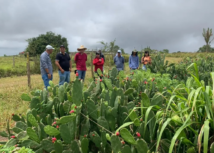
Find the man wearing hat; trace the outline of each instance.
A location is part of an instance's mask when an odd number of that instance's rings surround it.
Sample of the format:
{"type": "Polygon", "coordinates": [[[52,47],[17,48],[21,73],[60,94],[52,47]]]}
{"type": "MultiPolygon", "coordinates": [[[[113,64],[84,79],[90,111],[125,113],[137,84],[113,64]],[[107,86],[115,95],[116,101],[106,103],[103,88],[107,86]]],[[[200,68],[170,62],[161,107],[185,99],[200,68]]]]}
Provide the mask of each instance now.
{"type": "Polygon", "coordinates": [[[46,90],[49,85],[49,81],[52,80],[53,76],[53,70],[50,56],[49,55],[53,52],[54,48],[50,45],[47,45],[46,47],[46,51],[43,52],[40,57],[40,69],[43,81],[44,81],[44,84],[46,88],[46,90]]]}
{"type": "Polygon", "coordinates": [[[139,65],[139,59],[138,54],[136,50],[134,50],[129,58],[129,66],[131,70],[133,70],[138,69],[139,65]]]}
{"type": "Polygon", "coordinates": [[[56,57],[55,63],[58,68],[59,77],[60,81],[59,79],[59,85],[63,85],[65,81],[66,82],[69,83],[70,81],[70,74],[72,66],[71,61],[69,54],[68,55],[65,51],[65,47],[66,46],[62,45],[60,47],[60,53],[57,54],[56,57]]]}
{"type": "Polygon", "coordinates": [[[86,68],[87,54],[83,52],[88,48],[85,48],[82,44],[78,49],[77,47],[78,53],[75,55],[74,60],[75,61],[78,74],[79,79],[84,80],[86,72],[86,68]]]}
{"type": "Polygon", "coordinates": [[[124,70],[124,57],[121,56],[121,50],[118,50],[117,54],[114,58],[114,62],[118,71],[124,70]]]}

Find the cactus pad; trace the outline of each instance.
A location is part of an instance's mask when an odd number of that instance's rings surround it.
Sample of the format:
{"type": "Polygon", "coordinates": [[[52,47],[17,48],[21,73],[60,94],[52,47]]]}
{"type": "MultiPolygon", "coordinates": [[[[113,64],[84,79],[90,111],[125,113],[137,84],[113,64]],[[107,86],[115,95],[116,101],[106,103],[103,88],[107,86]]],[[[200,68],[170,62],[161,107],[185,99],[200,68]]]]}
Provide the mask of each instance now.
{"type": "Polygon", "coordinates": [[[45,126],[44,129],[45,133],[51,136],[56,136],[60,134],[60,132],[55,128],[49,125],[45,126]]]}

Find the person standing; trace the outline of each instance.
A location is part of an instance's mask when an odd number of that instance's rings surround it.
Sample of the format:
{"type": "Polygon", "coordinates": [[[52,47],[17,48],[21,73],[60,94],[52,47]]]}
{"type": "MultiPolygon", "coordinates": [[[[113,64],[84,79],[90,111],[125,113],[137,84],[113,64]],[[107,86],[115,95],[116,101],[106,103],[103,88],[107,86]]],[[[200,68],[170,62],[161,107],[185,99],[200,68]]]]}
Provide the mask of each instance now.
{"type": "Polygon", "coordinates": [[[104,59],[101,57],[99,52],[96,52],[96,56],[93,60],[93,65],[95,65],[95,71],[94,69],[95,73],[97,73],[98,68],[99,69],[103,72],[104,59]]]}
{"type": "Polygon", "coordinates": [[[46,47],[46,51],[43,52],[40,57],[40,69],[42,78],[44,82],[44,83],[46,90],[49,85],[50,87],[49,82],[49,81],[53,79],[53,70],[50,56],[49,55],[53,52],[54,48],[50,45],[47,45],[46,47]]]}
{"type": "MultiPolygon", "coordinates": [[[[98,49],[98,54],[99,52],[101,59],[102,57],[105,63],[105,57],[103,53],[102,55],[101,49],[98,49]]],[[[104,63],[103,65],[103,71],[104,69],[104,63]]]]}
{"type": "Polygon", "coordinates": [[[133,70],[138,69],[139,65],[139,61],[138,54],[136,50],[134,50],[129,58],[129,66],[131,70],[133,70]]]}
{"type": "Polygon", "coordinates": [[[118,50],[117,54],[118,55],[114,57],[114,62],[118,71],[124,70],[124,57],[121,56],[121,50],[118,50]]]}
{"type": "Polygon", "coordinates": [[[57,54],[56,57],[55,63],[58,68],[59,78],[59,85],[63,85],[64,83],[65,82],[69,83],[70,81],[70,74],[72,67],[71,59],[70,58],[69,53],[68,55],[65,51],[65,47],[66,46],[62,45],[60,47],[60,53],[57,54]]]}
{"type": "Polygon", "coordinates": [[[142,69],[144,70],[148,70],[147,69],[146,65],[148,64],[151,64],[151,58],[148,51],[146,51],[145,50],[144,55],[141,60],[141,62],[143,65],[142,69]]]}
{"type": "Polygon", "coordinates": [[[76,49],[80,52],[76,54],[75,55],[74,60],[76,64],[77,71],[79,79],[84,80],[85,78],[86,70],[87,70],[86,68],[87,54],[83,52],[88,48],[86,48],[82,45],[78,48],[76,49]]]}

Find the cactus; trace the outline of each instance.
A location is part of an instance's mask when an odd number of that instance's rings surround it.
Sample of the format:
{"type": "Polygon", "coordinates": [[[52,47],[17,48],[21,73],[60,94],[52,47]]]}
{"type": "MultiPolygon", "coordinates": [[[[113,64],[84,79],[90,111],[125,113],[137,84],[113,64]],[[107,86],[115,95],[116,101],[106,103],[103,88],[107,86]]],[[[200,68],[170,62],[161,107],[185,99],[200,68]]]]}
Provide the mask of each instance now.
{"type": "Polygon", "coordinates": [[[20,121],[21,121],[21,119],[18,115],[14,114],[12,117],[13,120],[17,122],[20,121]]]}
{"type": "Polygon", "coordinates": [[[64,102],[64,97],[65,99],[64,95],[65,91],[65,88],[62,84],[60,87],[59,85],[58,94],[59,100],[60,102],[64,102]]]}
{"type": "Polygon", "coordinates": [[[98,117],[97,112],[97,107],[94,102],[95,101],[93,101],[90,99],[89,98],[86,102],[86,103],[88,110],[89,115],[92,119],[97,120],[98,117]]]}
{"type": "Polygon", "coordinates": [[[22,129],[15,127],[11,130],[13,130],[13,132],[17,133],[17,134],[23,131],[22,129]]]}
{"type": "Polygon", "coordinates": [[[146,142],[142,139],[138,139],[140,140],[137,140],[137,144],[135,146],[138,152],[147,152],[148,151],[148,147],[146,142]]]}
{"type": "Polygon", "coordinates": [[[63,149],[62,143],[59,141],[57,141],[54,143],[54,147],[55,153],[62,153],[63,149]]]}
{"type": "Polygon", "coordinates": [[[30,104],[30,108],[32,109],[36,108],[34,109],[39,109],[39,107],[40,101],[38,97],[33,97],[30,104]]]}
{"type": "Polygon", "coordinates": [[[104,83],[108,89],[109,90],[113,90],[112,83],[111,84],[111,79],[109,79],[105,78],[104,80],[103,78],[104,83]]]}
{"type": "Polygon", "coordinates": [[[8,135],[5,131],[1,131],[3,132],[0,132],[0,136],[4,137],[8,137],[8,135]]]}
{"type": "Polygon", "coordinates": [[[91,132],[90,135],[91,140],[93,141],[96,146],[96,147],[101,148],[101,139],[99,135],[98,136],[97,132],[93,131],[95,132],[91,132]]]}
{"type": "Polygon", "coordinates": [[[113,152],[116,152],[114,153],[119,152],[120,152],[122,148],[122,147],[119,137],[115,135],[112,135],[111,138],[111,145],[113,152]]]}
{"type": "Polygon", "coordinates": [[[42,145],[32,140],[28,140],[30,139],[22,141],[21,146],[26,147],[24,148],[29,148],[36,149],[42,145]]]}
{"type": "Polygon", "coordinates": [[[87,138],[83,138],[81,141],[81,145],[82,153],[88,153],[89,145],[89,140],[87,138]]]}
{"type": "Polygon", "coordinates": [[[40,123],[39,124],[38,129],[38,133],[40,140],[45,139],[47,136],[44,130],[44,126],[45,128],[44,124],[40,123]]]}
{"type": "Polygon", "coordinates": [[[128,145],[124,145],[126,146],[122,147],[121,153],[132,153],[131,149],[128,145]]]}
{"type": "Polygon", "coordinates": [[[37,142],[40,142],[39,138],[36,132],[36,130],[35,132],[32,128],[28,127],[27,130],[27,134],[30,138],[31,139],[37,142]]]}
{"type": "Polygon", "coordinates": [[[49,125],[45,126],[44,129],[45,133],[51,136],[56,136],[60,134],[60,132],[55,128],[49,125]]]}
{"type": "Polygon", "coordinates": [[[17,139],[11,139],[5,144],[5,148],[9,148],[16,145],[17,143],[17,139]]]}
{"type": "Polygon", "coordinates": [[[17,139],[20,140],[25,140],[29,138],[29,136],[28,136],[26,131],[24,131],[20,132],[17,136],[17,139]]]}
{"type": "Polygon", "coordinates": [[[41,145],[44,150],[48,152],[52,152],[50,151],[54,150],[54,144],[49,140],[44,139],[44,140],[41,141],[41,145]]]}
{"type": "Polygon", "coordinates": [[[82,121],[81,126],[81,134],[82,136],[87,135],[88,135],[90,127],[90,123],[88,118],[86,118],[82,121]]]}
{"type": "Polygon", "coordinates": [[[34,116],[30,113],[27,115],[27,121],[33,126],[37,127],[38,125],[37,121],[34,116]]]}
{"type": "Polygon", "coordinates": [[[109,106],[114,107],[114,105],[117,95],[117,88],[114,88],[112,92],[111,97],[109,104],[109,106]]]}
{"type": "Polygon", "coordinates": [[[62,124],[62,126],[61,124],[59,129],[61,137],[65,143],[70,144],[71,142],[72,141],[70,132],[68,126],[66,124],[62,124]]]}
{"type": "MultiPolygon", "coordinates": [[[[97,119],[97,123],[106,129],[109,130],[109,126],[107,121],[104,117],[100,117],[97,119]]],[[[102,128],[101,127],[101,129],[102,129],[102,128]]]]}
{"type": "Polygon", "coordinates": [[[82,96],[83,96],[82,91],[82,86],[80,81],[79,80],[75,80],[73,84],[73,86],[72,95],[76,95],[72,97],[73,103],[78,106],[81,104],[82,96]]]}
{"type": "Polygon", "coordinates": [[[75,140],[71,142],[71,148],[72,152],[77,153],[81,153],[80,150],[80,148],[77,141],[75,140]]]}
{"type": "Polygon", "coordinates": [[[131,144],[136,145],[137,143],[134,138],[131,134],[127,129],[124,128],[120,130],[120,133],[123,139],[127,142],[131,144]]]}

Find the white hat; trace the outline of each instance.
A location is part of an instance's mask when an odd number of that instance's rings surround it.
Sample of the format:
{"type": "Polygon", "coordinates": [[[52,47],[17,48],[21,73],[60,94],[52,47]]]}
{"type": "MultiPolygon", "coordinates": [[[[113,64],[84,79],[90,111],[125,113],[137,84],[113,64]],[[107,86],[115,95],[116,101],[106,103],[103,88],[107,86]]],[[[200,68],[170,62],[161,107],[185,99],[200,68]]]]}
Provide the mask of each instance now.
{"type": "Polygon", "coordinates": [[[47,45],[46,48],[47,50],[51,50],[56,49],[51,46],[52,45],[47,45]]]}
{"type": "Polygon", "coordinates": [[[121,53],[121,50],[118,50],[118,53],[121,53]]]}

